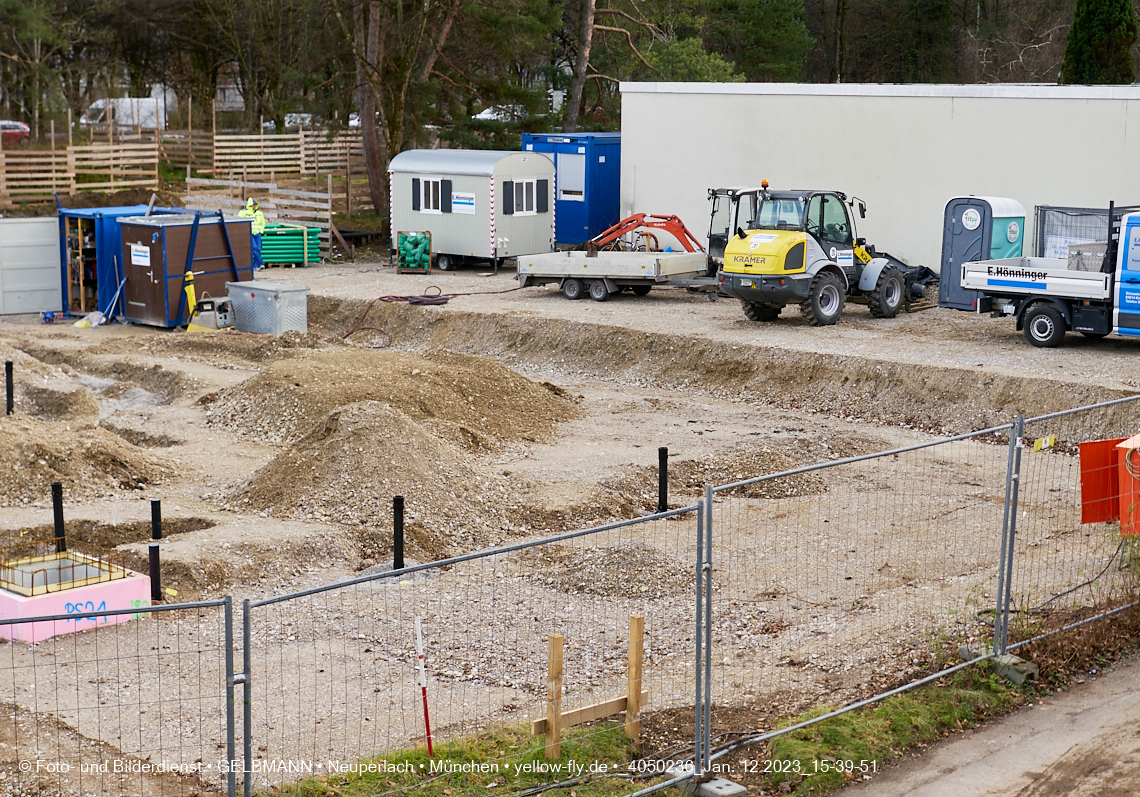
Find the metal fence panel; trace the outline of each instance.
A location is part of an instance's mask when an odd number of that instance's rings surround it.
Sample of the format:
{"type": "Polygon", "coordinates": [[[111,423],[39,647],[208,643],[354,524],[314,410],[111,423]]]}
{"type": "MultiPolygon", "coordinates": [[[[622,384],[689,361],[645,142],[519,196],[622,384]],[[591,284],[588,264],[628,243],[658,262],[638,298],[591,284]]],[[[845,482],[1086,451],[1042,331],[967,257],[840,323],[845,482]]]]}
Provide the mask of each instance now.
{"type": "Polygon", "coordinates": [[[5,788],[15,794],[193,795],[226,789],[226,701],[225,652],[231,645],[225,634],[224,601],[137,609],[128,622],[114,623],[108,618],[122,613],[97,611],[97,607],[77,603],[75,612],[55,619],[30,618],[0,621],[5,637],[36,625],[36,643],[13,641],[0,645],[0,736],[5,788]]]}
{"type": "Polygon", "coordinates": [[[824,465],[818,469],[728,489],[719,487],[713,507],[713,577],[712,704],[718,708],[747,705],[773,707],[787,715],[818,704],[841,705],[879,693],[951,663],[960,643],[985,640],[992,632],[976,617],[994,605],[1008,447],[1008,426],[924,446],[824,465]]]}
{"type": "Polygon", "coordinates": [[[364,758],[416,747],[426,742],[423,701],[417,677],[416,618],[422,620],[430,725],[435,743],[471,736],[495,726],[527,724],[546,718],[548,637],[555,633],[564,637],[563,713],[626,696],[630,616],[643,615],[645,626],[643,690],[649,692],[642,717],[665,708],[692,707],[695,507],[661,516],[579,532],[463,560],[448,560],[410,572],[252,604],[251,643],[253,697],[251,787],[255,789],[301,776],[280,768],[280,762],[314,775],[334,774],[364,758]]]}

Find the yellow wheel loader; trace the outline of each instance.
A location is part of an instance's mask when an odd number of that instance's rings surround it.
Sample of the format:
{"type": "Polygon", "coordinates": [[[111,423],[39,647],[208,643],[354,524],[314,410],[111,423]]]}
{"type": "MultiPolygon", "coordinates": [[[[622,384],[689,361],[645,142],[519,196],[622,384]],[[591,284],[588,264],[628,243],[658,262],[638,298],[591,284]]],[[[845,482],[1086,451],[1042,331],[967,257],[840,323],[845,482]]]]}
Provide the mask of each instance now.
{"type": "Polygon", "coordinates": [[[863,202],[836,191],[772,191],[765,180],[759,189],[711,189],[712,219],[710,230],[710,261],[717,266],[718,291],[741,300],[746,317],[754,321],[774,321],[788,304],[798,304],[806,321],[813,326],[833,325],[841,318],[846,296],[865,296],[872,316],[886,318],[895,317],[906,300],[908,266],[888,255],[878,255],[858,236],[850,212],[857,204],[861,218],[866,216],[863,202]]]}

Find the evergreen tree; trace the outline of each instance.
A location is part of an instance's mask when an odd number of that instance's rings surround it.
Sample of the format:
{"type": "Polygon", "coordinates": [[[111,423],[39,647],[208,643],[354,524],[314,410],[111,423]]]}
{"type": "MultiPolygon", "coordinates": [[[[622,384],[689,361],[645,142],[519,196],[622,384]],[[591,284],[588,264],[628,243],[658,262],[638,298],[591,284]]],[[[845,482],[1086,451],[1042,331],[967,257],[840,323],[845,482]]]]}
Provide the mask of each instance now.
{"type": "Polygon", "coordinates": [[[1073,21],[1068,34],[1061,70],[1061,84],[1130,84],[1134,81],[1135,69],[1131,46],[1137,41],[1138,31],[1137,15],[1131,0],[1077,0],[1073,21]]]}

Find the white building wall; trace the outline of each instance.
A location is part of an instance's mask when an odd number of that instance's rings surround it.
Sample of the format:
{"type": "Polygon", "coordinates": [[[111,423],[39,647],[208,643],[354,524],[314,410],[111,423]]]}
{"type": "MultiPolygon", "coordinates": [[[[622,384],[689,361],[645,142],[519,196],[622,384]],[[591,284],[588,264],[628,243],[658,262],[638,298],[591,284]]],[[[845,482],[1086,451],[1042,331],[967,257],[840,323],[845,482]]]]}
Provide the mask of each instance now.
{"type": "Polygon", "coordinates": [[[621,213],[677,213],[702,241],[708,236],[708,187],[756,185],[766,178],[773,188],[835,189],[866,200],[867,218],[854,218],[861,237],[913,265],[939,267],[944,207],[951,197],[971,194],[1007,197],[1020,201],[1027,211],[1026,254],[1030,253],[1034,205],[1106,207],[1109,202],[1140,205],[1140,86],[1100,87],[1036,85],[981,85],[977,86],[653,83],[622,83],[621,213]]]}
{"type": "Polygon", "coordinates": [[[55,216],[47,217],[0,219],[0,315],[63,310],[59,221],[55,216]]]}

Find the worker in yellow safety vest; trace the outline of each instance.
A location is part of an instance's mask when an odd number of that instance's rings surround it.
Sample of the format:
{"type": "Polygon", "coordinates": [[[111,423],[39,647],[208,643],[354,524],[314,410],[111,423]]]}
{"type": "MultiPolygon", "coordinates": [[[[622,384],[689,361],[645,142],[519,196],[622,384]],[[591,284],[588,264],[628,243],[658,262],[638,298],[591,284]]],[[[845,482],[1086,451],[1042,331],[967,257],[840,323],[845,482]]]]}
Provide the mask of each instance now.
{"type": "Polygon", "coordinates": [[[259,269],[264,265],[261,254],[262,234],[266,225],[264,214],[260,210],[258,199],[250,197],[248,201],[246,207],[238,213],[240,218],[252,218],[251,232],[252,238],[251,242],[252,268],[259,269]]]}

